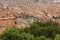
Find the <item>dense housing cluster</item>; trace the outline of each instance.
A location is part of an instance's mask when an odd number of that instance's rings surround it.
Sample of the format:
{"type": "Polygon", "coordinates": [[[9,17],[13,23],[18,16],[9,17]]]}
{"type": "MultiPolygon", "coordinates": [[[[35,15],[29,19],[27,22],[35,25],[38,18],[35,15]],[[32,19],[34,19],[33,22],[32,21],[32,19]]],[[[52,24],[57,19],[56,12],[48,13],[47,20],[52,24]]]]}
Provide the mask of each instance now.
{"type": "Polygon", "coordinates": [[[23,27],[28,25],[28,27],[30,23],[33,22],[34,19],[37,19],[41,21],[49,21],[50,20],[60,23],[60,3],[59,2],[57,3],[53,1],[55,0],[2,0],[0,3],[0,25],[1,29],[7,27],[9,28],[13,26],[16,26],[20,28],[24,28],[23,27]]]}

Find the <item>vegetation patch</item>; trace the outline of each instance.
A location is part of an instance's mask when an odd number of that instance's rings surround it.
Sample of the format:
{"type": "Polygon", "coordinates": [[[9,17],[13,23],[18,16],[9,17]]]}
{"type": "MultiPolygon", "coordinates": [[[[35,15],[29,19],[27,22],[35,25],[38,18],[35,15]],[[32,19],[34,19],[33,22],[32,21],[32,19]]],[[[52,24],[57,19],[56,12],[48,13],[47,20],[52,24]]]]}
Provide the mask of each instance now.
{"type": "Polygon", "coordinates": [[[0,35],[0,40],[60,40],[60,24],[50,21],[46,22],[43,22],[43,23],[39,21],[37,21],[33,22],[30,26],[31,27],[27,27],[24,29],[18,29],[14,27],[9,29],[6,29],[2,35],[0,35]]]}

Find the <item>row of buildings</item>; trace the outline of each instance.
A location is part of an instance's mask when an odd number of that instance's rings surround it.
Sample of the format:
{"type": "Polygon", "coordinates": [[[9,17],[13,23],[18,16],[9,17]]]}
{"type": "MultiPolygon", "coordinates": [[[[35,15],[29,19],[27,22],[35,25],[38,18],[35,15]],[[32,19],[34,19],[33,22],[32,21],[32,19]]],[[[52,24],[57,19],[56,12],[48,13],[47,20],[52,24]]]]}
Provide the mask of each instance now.
{"type": "Polygon", "coordinates": [[[32,4],[43,3],[51,3],[60,2],[60,0],[0,0],[0,4],[4,4],[8,5],[17,4],[21,5],[24,4],[32,4]]]}

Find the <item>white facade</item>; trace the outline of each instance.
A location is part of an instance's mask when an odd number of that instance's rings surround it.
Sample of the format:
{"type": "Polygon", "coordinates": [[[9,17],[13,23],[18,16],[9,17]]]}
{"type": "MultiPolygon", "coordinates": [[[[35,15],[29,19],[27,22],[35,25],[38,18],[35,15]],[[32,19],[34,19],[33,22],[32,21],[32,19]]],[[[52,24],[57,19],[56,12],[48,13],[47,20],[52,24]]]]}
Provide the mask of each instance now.
{"type": "Polygon", "coordinates": [[[60,2],[60,0],[55,0],[52,2],[60,2]]]}

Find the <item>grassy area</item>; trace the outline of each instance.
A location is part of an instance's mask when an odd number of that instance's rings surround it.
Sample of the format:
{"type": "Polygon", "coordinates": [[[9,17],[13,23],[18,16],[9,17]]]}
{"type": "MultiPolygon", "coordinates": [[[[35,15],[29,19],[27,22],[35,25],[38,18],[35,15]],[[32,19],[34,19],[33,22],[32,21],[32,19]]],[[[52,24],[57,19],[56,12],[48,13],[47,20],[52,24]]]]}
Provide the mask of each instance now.
{"type": "Polygon", "coordinates": [[[29,22],[33,22],[37,20],[38,20],[38,19],[31,17],[23,17],[22,19],[25,21],[29,22]]]}

